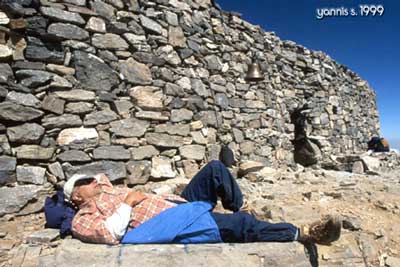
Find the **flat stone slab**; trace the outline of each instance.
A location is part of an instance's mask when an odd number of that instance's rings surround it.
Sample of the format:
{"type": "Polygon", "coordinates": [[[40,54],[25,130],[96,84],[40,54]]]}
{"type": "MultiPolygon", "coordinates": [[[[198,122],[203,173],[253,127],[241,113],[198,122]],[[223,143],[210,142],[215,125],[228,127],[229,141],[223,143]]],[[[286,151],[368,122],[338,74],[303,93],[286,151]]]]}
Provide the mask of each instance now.
{"type": "Polygon", "coordinates": [[[227,243],[211,244],[199,244],[179,245],[175,244],[159,245],[123,245],[115,246],[99,245],[83,243],[75,239],[67,239],[62,242],[54,256],[44,256],[40,258],[39,266],[46,267],[50,267],[54,266],[61,267],[66,266],[85,267],[89,266],[93,267],[98,266],[144,266],[148,267],[173,266],[216,266],[221,267],[248,266],[267,266],[271,267],[276,266],[294,266],[299,267],[312,266],[304,251],[304,247],[300,244],[296,242],[290,243],[258,243],[236,244],[227,243]]]}

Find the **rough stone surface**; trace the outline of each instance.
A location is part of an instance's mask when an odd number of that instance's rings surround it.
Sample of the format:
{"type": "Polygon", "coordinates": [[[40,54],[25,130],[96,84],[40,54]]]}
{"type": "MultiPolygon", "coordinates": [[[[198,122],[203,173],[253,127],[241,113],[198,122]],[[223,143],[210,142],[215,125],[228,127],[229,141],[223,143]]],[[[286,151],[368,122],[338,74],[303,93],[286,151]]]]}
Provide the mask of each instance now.
{"type": "Polygon", "coordinates": [[[68,150],[58,155],[57,157],[60,161],[65,162],[87,162],[91,161],[91,159],[88,155],[88,154],[82,151],[78,150],[68,150]]]}
{"type": "Polygon", "coordinates": [[[55,149],[52,147],[48,147],[48,148],[37,145],[23,145],[15,148],[16,155],[18,159],[39,160],[50,160],[52,157],[54,153],[55,149]]]}
{"type": "Polygon", "coordinates": [[[146,131],[147,127],[149,127],[149,123],[148,121],[133,119],[134,118],[130,119],[127,119],[116,121],[111,122],[110,125],[111,126],[110,131],[118,136],[123,137],[139,137],[143,136],[146,131]]]}
{"type": "Polygon", "coordinates": [[[110,110],[102,110],[104,111],[99,111],[91,113],[85,116],[84,123],[85,126],[91,126],[99,124],[110,123],[108,122],[114,121],[118,119],[118,115],[114,112],[110,110]]]}
{"type": "Polygon", "coordinates": [[[146,133],[145,136],[146,141],[150,144],[161,147],[170,148],[179,147],[183,145],[184,141],[182,137],[180,136],[176,136],[160,133],[146,133]]]}
{"type": "Polygon", "coordinates": [[[138,86],[131,89],[130,88],[129,94],[140,108],[148,110],[159,110],[163,109],[164,105],[163,102],[164,96],[162,92],[159,88],[150,86],[138,86]]]}
{"type": "Polygon", "coordinates": [[[58,23],[54,23],[50,25],[48,29],[48,33],[58,38],[64,39],[83,40],[88,39],[90,34],[86,31],[77,26],[70,24],[58,23]]]}
{"type": "Polygon", "coordinates": [[[70,12],[56,8],[50,7],[41,7],[40,10],[44,15],[54,20],[58,21],[67,22],[75,24],[81,25],[85,24],[85,20],[78,14],[76,13],[70,12]]]}
{"type": "Polygon", "coordinates": [[[30,121],[37,118],[41,117],[44,113],[41,111],[37,109],[29,107],[26,107],[12,102],[6,101],[1,103],[0,104],[0,118],[5,120],[18,121],[23,122],[30,121]]]}
{"type": "Polygon", "coordinates": [[[119,62],[119,67],[121,74],[125,77],[127,81],[135,85],[146,85],[151,84],[152,78],[152,76],[149,68],[144,64],[140,63],[136,61],[132,58],[127,59],[129,60],[119,62]]]}
{"type": "Polygon", "coordinates": [[[134,148],[130,149],[130,150],[132,157],[133,160],[141,160],[145,159],[150,158],[159,154],[159,152],[155,147],[151,145],[146,145],[148,146],[143,146],[136,148],[134,148]]]}
{"type": "Polygon", "coordinates": [[[36,198],[41,188],[40,186],[30,185],[21,185],[23,186],[13,187],[15,188],[0,187],[0,216],[3,216],[5,214],[13,213],[17,212],[23,208],[29,201],[36,198]]]}
{"type": "Polygon", "coordinates": [[[172,163],[170,159],[162,156],[152,157],[152,162],[151,177],[156,178],[174,178],[176,175],[172,168],[172,163]]]}
{"type": "Polygon", "coordinates": [[[57,139],[57,143],[62,146],[67,145],[73,147],[83,148],[97,145],[99,138],[98,132],[93,128],[71,128],[69,129],[65,129],[60,132],[57,139]]]}
{"type": "Polygon", "coordinates": [[[79,166],[74,166],[70,168],[66,168],[65,171],[68,178],[75,174],[79,174],[83,173],[89,175],[95,175],[100,173],[104,173],[109,177],[110,181],[119,180],[117,179],[125,178],[127,174],[125,165],[123,162],[105,161],[99,161],[79,166]]]}
{"type": "Polygon", "coordinates": [[[146,184],[150,176],[150,174],[152,166],[151,161],[141,160],[143,161],[129,161],[126,165],[127,169],[129,173],[128,178],[128,184],[131,185],[146,184]]]}
{"type": "Polygon", "coordinates": [[[44,128],[38,124],[34,123],[28,123],[17,126],[11,127],[7,129],[7,135],[10,141],[13,142],[20,143],[24,143],[28,144],[31,143],[36,144],[34,143],[39,143],[45,132],[45,128],[44,128]]]}
{"type": "Polygon", "coordinates": [[[183,158],[198,160],[202,160],[204,158],[205,154],[205,147],[200,145],[187,145],[179,148],[180,154],[181,154],[183,158]]]}
{"type": "Polygon", "coordinates": [[[96,47],[100,49],[123,50],[128,49],[129,46],[127,42],[122,38],[119,35],[108,33],[105,34],[94,34],[92,38],[92,44],[96,47]]]}
{"type": "Polygon", "coordinates": [[[36,184],[38,185],[42,185],[45,181],[45,173],[46,169],[40,167],[32,166],[18,166],[16,170],[17,176],[17,182],[36,184]]]}
{"type": "Polygon", "coordinates": [[[95,149],[94,148],[93,155],[94,159],[101,159],[120,160],[129,160],[131,157],[129,151],[121,146],[102,146],[95,149]]]}

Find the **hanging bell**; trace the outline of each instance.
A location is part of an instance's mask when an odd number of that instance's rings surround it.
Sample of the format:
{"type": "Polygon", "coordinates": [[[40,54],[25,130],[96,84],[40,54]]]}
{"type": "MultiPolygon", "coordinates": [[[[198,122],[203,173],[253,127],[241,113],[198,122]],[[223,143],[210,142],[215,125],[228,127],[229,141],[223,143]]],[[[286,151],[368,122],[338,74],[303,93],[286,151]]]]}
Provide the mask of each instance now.
{"type": "Polygon", "coordinates": [[[248,70],[245,80],[249,82],[256,82],[264,80],[264,76],[260,68],[259,64],[253,61],[249,66],[248,64],[248,70]]]}

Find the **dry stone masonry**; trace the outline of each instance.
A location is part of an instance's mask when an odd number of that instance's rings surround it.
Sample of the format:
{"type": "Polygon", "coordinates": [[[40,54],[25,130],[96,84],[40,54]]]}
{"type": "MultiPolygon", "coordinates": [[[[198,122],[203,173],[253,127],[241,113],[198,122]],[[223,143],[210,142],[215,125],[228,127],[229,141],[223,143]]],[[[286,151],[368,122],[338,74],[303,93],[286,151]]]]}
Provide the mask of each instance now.
{"type": "MultiPolygon", "coordinates": [[[[291,41],[282,41],[272,32],[268,32],[241,19],[239,14],[221,11],[208,0],[1,0],[0,25],[0,216],[21,211],[27,204],[42,200],[53,185],[60,185],[73,174],[105,172],[113,182],[123,181],[130,186],[179,177],[191,178],[204,162],[217,158],[222,144],[226,144],[233,149],[239,162],[249,160],[261,162],[263,166],[294,166],[292,141],[295,135],[295,128],[291,116],[296,109],[308,105],[306,132],[313,141],[323,161],[329,161],[332,154],[349,153],[364,150],[366,142],[371,136],[379,134],[379,124],[374,92],[360,77],[322,52],[312,51],[291,41]],[[259,62],[266,78],[261,83],[246,83],[244,79],[248,64],[254,59],[259,62]]],[[[41,210],[38,204],[31,212],[41,210]]]]}

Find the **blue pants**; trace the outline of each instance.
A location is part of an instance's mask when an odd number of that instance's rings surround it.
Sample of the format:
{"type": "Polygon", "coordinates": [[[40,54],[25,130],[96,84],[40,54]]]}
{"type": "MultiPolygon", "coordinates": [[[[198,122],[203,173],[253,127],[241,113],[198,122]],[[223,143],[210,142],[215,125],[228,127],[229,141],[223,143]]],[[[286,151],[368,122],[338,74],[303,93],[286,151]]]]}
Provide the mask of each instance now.
{"type": "Polygon", "coordinates": [[[264,241],[287,242],[293,241],[296,239],[298,228],[291,224],[287,223],[279,223],[275,224],[259,220],[247,213],[243,212],[238,212],[243,203],[243,195],[238,185],[223,163],[217,160],[213,160],[207,164],[193,177],[191,181],[186,187],[182,193],[182,197],[189,201],[208,201],[216,205],[218,196],[220,197],[223,207],[234,212],[231,214],[211,213],[219,229],[221,237],[224,242],[251,242],[264,241]]]}

